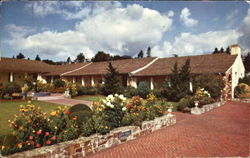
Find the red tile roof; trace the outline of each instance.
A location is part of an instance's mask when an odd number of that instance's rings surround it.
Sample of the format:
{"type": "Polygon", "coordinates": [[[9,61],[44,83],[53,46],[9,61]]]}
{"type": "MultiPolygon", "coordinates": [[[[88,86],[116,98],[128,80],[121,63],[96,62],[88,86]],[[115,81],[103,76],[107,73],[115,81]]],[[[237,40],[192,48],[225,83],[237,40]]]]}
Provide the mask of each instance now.
{"type": "Polygon", "coordinates": [[[0,61],[0,71],[3,72],[19,72],[36,73],[45,72],[49,72],[53,66],[48,64],[41,61],[30,60],[22,59],[14,59],[10,58],[2,57],[0,61]]]}
{"type": "Polygon", "coordinates": [[[225,53],[221,54],[213,54],[205,55],[189,56],[181,57],[161,58],[159,59],[151,65],[145,69],[134,74],[131,75],[134,76],[148,76],[165,75],[170,74],[175,62],[178,62],[178,66],[181,67],[189,57],[190,61],[190,65],[191,71],[193,73],[224,73],[231,67],[235,60],[237,56],[238,55],[229,55],[225,53]]]}
{"type": "MultiPolygon", "coordinates": [[[[140,68],[146,65],[156,58],[154,57],[150,57],[152,58],[133,59],[128,59],[111,61],[113,67],[115,67],[120,74],[125,74],[131,72],[140,68]]],[[[62,76],[70,76],[89,75],[102,75],[107,73],[108,63],[107,61],[103,62],[94,62],[84,68],[74,72],[68,73],[62,76]]]]}

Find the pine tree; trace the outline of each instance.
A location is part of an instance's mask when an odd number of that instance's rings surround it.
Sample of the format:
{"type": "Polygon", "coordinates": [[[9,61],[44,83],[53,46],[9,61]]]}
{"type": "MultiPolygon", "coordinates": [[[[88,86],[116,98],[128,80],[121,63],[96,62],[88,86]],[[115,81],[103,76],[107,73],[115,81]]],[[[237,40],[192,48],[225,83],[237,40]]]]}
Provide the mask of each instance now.
{"type": "Polygon", "coordinates": [[[215,48],[215,49],[213,53],[214,54],[215,54],[219,53],[218,48],[215,48]]]}
{"type": "Polygon", "coordinates": [[[147,57],[151,57],[151,47],[148,47],[147,52],[147,57]]]}
{"type": "Polygon", "coordinates": [[[224,48],[222,46],[219,53],[224,53],[224,48]]]}
{"type": "Polygon", "coordinates": [[[35,59],[37,61],[41,61],[40,57],[39,56],[38,54],[35,59]]]}
{"type": "Polygon", "coordinates": [[[144,54],[142,50],[138,53],[137,57],[139,58],[143,58],[144,56],[144,54]]]}
{"type": "Polygon", "coordinates": [[[228,46],[225,53],[230,54],[230,48],[228,46]]]}
{"type": "Polygon", "coordinates": [[[25,57],[21,52],[15,57],[18,59],[24,59],[25,57]]]}
{"type": "Polygon", "coordinates": [[[249,51],[246,57],[245,57],[243,61],[246,73],[250,72],[250,53],[249,51]]]}
{"type": "Polygon", "coordinates": [[[121,82],[120,80],[118,71],[112,66],[111,62],[109,62],[108,68],[108,72],[104,77],[104,83],[103,88],[102,90],[105,95],[114,94],[116,93],[120,93],[122,89],[121,86],[121,82]]]}
{"type": "Polygon", "coordinates": [[[67,63],[70,64],[71,64],[71,60],[69,56],[67,59],[67,63]]]}
{"type": "Polygon", "coordinates": [[[80,63],[84,62],[85,61],[85,57],[83,53],[79,53],[77,56],[77,59],[76,57],[75,62],[80,63]]]}

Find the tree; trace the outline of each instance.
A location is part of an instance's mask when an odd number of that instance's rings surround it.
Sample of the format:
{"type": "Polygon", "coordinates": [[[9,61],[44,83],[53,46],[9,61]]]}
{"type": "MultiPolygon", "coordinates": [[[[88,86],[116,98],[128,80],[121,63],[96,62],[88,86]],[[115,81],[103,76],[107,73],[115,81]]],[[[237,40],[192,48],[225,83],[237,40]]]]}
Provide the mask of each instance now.
{"type": "Polygon", "coordinates": [[[121,82],[120,80],[118,71],[112,66],[111,62],[109,62],[108,68],[108,72],[104,77],[104,84],[102,90],[103,94],[106,95],[118,93],[121,93],[122,88],[121,86],[121,82]]]}
{"type": "Polygon", "coordinates": [[[230,54],[230,48],[228,46],[225,53],[230,54]]]}
{"type": "Polygon", "coordinates": [[[110,54],[106,53],[102,51],[98,51],[96,55],[95,53],[95,56],[90,60],[93,62],[105,61],[109,61],[111,58],[110,54]]]}
{"type": "Polygon", "coordinates": [[[35,59],[37,61],[41,61],[41,59],[38,54],[35,59]]]}
{"type": "Polygon", "coordinates": [[[69,56],[67,59],[67,63],[70,64],[71,64],[71,58],[69,56]]]}
{"type": "Polygon", "coordinates": [[[12,58],[15,59],[15,58],[14,54],[12,58]]]}
{"type": "Polygon", "coordinates": [[[172,72],[169,76],[169,77],[164,83],[163,88],[164,92],[164,96],[169,100],[172,101],[178,101],[182,98],[186,96],[191,93],[190,90],[189,84],[190,80],[190,61],[188,58],[185,63],[181,68],[180,70],[178,67],[178,63],[176,62],[173,67],[172,72]]]}
{"type": "Polygon", "coordinates": [[[248,53],[245,57],[243,61],[246,73],[250,72],[250,52],[248,52],[248,53]]]}
{"type": "Polygon", "coordinates": [[[83,53],[79,53],[77,56],[77,59],[76,57],[75,62],[79,63],[83,63],[85,61],[85,57],[83,53]]]}
{"type": "Polygon", "coordinates": [[[138,53],[137,58],[143,58],[144,56],[144,54],[142,50],[138,53]]]}
{"type": "Polygon", "coordinates": [[[224,53],[224,48],[222,46],[219,53],[224,53]]]}
{"type": "Polygon", "coordinates": [[[25,57],[21,52],[15,57],[18,59],[24,59],[25,57]]]}
{"type": "Polygon", "coordinates": [[[215,48],[215,49],[213,53],[214,54],[215,54],[219,53],[218,48],[215,48]]]}
{"type": "Polygon", "coordinates": [[[55,65],[57,64],[53,61],[52,60],[44,59],[45,60],[41,60],[44,62],[51,65],[55,65]]]}
{"type": "Polygon", "coordinates": [[[147,52],[147,57],[151,57],[151,47],[148,47],[147,52]]]}
{"type": "Polygon", "coordinates": [[[112,57],[111,56],[112,60],[117,60],[128,59],[132,59],[132,57],[130,56],[125,56],[127,55],[122,56],[118,55],[116,55],[112,57]]]}

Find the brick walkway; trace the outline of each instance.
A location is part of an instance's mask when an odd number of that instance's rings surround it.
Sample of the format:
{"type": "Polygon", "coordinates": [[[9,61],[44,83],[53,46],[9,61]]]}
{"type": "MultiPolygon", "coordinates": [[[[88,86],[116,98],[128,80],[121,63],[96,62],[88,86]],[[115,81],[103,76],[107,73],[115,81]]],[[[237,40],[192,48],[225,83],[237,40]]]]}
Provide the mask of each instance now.
{"type": "Polygon", "coordinates": [[[235,157],[237,156],[246,157],[250,155],[250,133],[249,129],[250,123],[250,104],[235,102],[228,102],[227,104],[217,109],[212,110],[209,112],[198,116],[180,113],[175,113],[177,116],[177,124],[152,133],[146,136],[139,137],[138,139],[113,147],[90,156],[90,158],[151,158],[174,157],[235,157]]]}

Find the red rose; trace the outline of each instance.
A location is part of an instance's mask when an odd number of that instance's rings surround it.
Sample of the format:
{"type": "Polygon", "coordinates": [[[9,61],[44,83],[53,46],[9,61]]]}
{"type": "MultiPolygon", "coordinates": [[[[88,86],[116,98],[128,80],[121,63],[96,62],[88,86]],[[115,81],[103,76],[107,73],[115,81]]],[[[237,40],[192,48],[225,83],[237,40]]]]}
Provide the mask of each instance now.
{"type": "Polygon", "coordinates": [[[33,138],[33,136],[29,136],[29,139],[32,140],[33,138]]]}
{"type": "Polygon", "coordinates": [[[30,144],[34,145],[34,141],[31,141],[30,144]]]}
{"type": "Polygon", "coordinates": [[[51,142],[49,139],[47,142],[46,140],[46,144],[49,144],[47,145],[51,144],[51,142]]]}
{"type": "Polygon", "coordinates": [[[37,149],[38,148],[42,146],[40,144],[36,144],[37,149]]]}
{"type": "Polygon", "coordinates": [[[71,113],[68,111],[65,113],[68,115],[71,113]]]}
{"type": "Polygon", "coordinates": [[[35,133],[38,135],[40,135],[42,132],[42,130],[40,130],[35,133]]]}
{"type": "Polygon", "coordinates": [[[49,132],[47,132],[46,131],[45,136],[48,136],[49,134],[49,132]]]}
{"type": "Polygon", "coordinates": [[[56,137],[54,136],[50,138],[53,140],[56,140],[56,137]]]}

